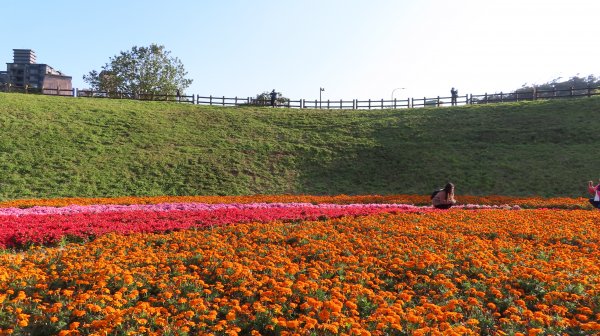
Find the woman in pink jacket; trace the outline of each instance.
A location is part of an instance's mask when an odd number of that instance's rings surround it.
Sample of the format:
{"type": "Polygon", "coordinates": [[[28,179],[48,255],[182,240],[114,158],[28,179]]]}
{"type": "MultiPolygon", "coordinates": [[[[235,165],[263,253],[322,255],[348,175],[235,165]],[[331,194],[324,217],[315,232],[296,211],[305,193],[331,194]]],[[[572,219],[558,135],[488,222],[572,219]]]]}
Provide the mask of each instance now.
{"type": "Polygon", "coordinates": [[[594,195],[593,197],[589,199],[589,201],[595,208],[599,208],[600,210],[600,184],[594,186],[592,181],[588,181],[588,190],[590,194],[594,195]]]}

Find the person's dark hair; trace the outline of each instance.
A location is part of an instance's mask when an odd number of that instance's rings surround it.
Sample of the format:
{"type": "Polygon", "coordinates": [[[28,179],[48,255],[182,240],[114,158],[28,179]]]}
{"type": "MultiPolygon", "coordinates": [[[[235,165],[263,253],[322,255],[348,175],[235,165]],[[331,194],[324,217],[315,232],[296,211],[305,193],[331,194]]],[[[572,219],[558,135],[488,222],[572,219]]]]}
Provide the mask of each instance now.
{"type": "Polygon", "coordinates": [[[445,197],[447,201],[449,196],[449,195],[453,193],[454,189],[454,185],[451,183],[447,183],[444,188],[445,194],[446,194],[445,197]]]}

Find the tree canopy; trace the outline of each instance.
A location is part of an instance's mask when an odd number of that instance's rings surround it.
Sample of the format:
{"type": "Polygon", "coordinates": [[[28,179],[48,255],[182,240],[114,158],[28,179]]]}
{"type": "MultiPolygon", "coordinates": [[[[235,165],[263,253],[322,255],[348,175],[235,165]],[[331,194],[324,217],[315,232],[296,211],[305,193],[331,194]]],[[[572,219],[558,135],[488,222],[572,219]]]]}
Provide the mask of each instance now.
{"type": "MultiPolygon", "coordinates": [[[[267,91],[262,92],[264,93],[257,94],[255,99],[253,100],[252,104],[255,105],[270,105],[271,96],[271,92],[267,91]]],[[[276,105],[281,105],[281,106],[285,105],[289,102],[289,98],[282,96],[284,95],[280,92],[276,91],[276,99],[275,101],[276,105]]]]}
{"type": "Polygon", "coordinates": [[[185,78],[187,74],[181,61],[176,57],[171,57],[169,52],[161,45],[152,44],[147,47],[133,47],[128,51],[123,51],[118,55],[110,58],[108,63],[103,66],[100,72],[94,70],[83,76],[83,80],[89,84],[93,90],[113,92],[122,92],[134,94],[153,94],[174,95],[178,93],[182,94],[185,89],[191,85],[192,79],[185,78]]]}
{"type": "Polygon", "coordinates": [[[473,103],[478,103],[500,101],[509,101],[533,99],[534,91],[536,98],[553,98],[571,96],[581,96],[596,92],[600,86],[600,79],[592,74],[581,78],[578,74],[567,79],[560,77],[554,79],[548,82],[540,84],[530,84],[526,83],[516,90],[511,92],[498,94],[498,93],[489,94],[485,100],[481,98],[477,99],[473,98],[473,103]]]}
{"type": "Polygon", "coordinates": [[[556,90],[560,92],[556,95],[568,95],[568,93],[563,93],[559,91],[563,90],[565,91],[570,89],[577,90],[583,90],[589,87],[594,88],[598,87],[600,84],[600,78],[596,77],[593,75],[589,75],[585,77],[580,77],[578,73],[576,76],[573,76],[565,80],[563,77],[559,77],[552,80],[548,82],[540,84],[523,84],[521,88],[517,90],[517,92],[526,91],[530,91],[534,88],[539,91],[549,91],[556,90]]]}

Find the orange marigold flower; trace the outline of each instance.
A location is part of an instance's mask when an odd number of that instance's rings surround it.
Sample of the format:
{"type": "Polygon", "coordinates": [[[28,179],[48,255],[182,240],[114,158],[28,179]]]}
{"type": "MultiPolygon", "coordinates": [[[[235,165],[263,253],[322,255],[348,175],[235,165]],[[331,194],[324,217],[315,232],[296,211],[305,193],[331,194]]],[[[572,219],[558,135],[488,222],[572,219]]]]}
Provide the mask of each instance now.
{"type": "Polygon", "coordinates": [[[329,320],[330,316],[330,312],[328,310],[324,309],[320,311],[318,315],[319,319],[324,322],[329,320]]]}
{"type": "Polygon", "coordinates": [[[80,317],[84,316],[86,313],[86,311],[84,310],[76,310],[78,309],[74,310],[73,309],[72,314],[73,316],[80,317]]]}
{"type": "Polygon", "coordinates": [[[299,327],[300,323],[296,320],[291,320],[293,321],[288,321],[286,322],[286,326],[287,328],[296,329],[299,327]]]}
{"type": "Polygon", "coordinates": [[[357,304],[356,304],[351,301],[346,301],[344,304],[348,309],[353,310],[357,309],[357,304]]]}
{"type": "Polygon", "coordinates": [[[27,297],[24,291],[19,291],[17,295],[14,300],[17,301],[19,301],[25,299],[27,297]]]}

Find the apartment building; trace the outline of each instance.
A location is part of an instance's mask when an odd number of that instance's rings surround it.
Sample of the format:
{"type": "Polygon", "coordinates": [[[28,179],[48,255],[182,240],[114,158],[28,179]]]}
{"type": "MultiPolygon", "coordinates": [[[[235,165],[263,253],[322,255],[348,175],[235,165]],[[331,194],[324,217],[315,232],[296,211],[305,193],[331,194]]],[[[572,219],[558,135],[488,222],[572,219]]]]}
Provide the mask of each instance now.
{"type": "Polygon", "coordinates": [[[14,54],[12,63],[7,63],[7,70],[0,72],[0,82],[5,86],[9,85],[12,87],[38,89],[51,92],[44,93],[55,93],[59,90],[72,90],[72,77],[68,76],[46,64],[40,64],[36,63],[36,55],[34,51],[30,49],[13,49],[14,54]]]}

